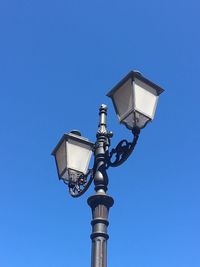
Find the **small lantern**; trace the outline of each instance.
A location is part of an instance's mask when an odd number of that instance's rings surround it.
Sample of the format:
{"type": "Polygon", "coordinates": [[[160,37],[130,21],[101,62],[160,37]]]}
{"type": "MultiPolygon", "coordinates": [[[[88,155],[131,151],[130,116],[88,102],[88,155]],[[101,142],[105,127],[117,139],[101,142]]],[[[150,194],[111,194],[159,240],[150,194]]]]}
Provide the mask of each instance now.
{"type": "Polygon", "coordinates": [[[72,182],[76,183],[77,180],[80,175],[84,175],[87,173],[88,167],[91,157],[94,144],[90,142],[85,138],[81,136],[80,132],[76,131],[73,131],[68,134],[64,134],[58,144],[53,151],[52,154],[55,158],[56,162],[57,170],[59,178],[60,179],[64,180],[65,183],[72,182]]]}
{"type": "Polygon", "coordinates": [[[131,71],[128,75],[115,86],[107,95],[107,96],[111,98],[120,123],[125,124],[126,127],[131,130],[135,128],[139,128],[140,129],[145,127],[148,122],[153,120],[154,116],[159,95],[164,91],[162,88],[150,81],[143,77],[139,72],[135,71],[131,71]]]}

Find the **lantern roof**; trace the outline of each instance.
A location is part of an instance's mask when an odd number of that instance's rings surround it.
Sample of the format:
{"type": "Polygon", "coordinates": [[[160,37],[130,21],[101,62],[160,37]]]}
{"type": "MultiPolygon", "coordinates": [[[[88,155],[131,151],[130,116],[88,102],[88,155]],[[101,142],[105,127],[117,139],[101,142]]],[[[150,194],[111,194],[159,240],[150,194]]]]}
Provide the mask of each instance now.
{"type": "Polygon", "coordinates": [[[53,150],[51,154],[51,155],[55,156],[56,152],[60,146],[63,142],[65,139],[66,141],[70,139],[71,140],[77,141],[84,144],[91,146],[93,148],[94,146],[95,145],[86,138],[82,137],[80,132],[76,130],[74,130],[69,133],[65,133],[61,138],[56,146],[53,150]]]}
{"type": "Polygon", "coordinates": [[[160,95],[163,91],[164,93],[164,89],[154,83],[143,76],[142,75],[139,71],[130,71],[126,76],[111,89],[107,94],[108,97],[112,97],[113,93],[124,84],[127,80],[131,79],[133,82],[135,79],[136,78],[141,81],[152,87],[156,90],[158,95],[160,95]]]}

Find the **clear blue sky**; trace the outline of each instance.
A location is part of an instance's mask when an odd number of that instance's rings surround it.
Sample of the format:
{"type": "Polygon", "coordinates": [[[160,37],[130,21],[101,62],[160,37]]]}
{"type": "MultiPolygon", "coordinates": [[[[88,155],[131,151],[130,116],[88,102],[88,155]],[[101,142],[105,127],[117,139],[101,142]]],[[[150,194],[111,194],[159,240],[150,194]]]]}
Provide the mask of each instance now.
{"type": "Polygon", "coordinates": [[[81,199],[71,199],[63,182],[58,181],[54,161],[50,154],[62,134],[73,129],[79,129],[84,136],[94,142],[98,119],[98,108],[101,103],[108,104],[109,109],[108,126],[114,132],[113,145],[125,137],[130,138],[128,130],[123,126],[119,125],[110,101],[105,95],[126,73],[133,69],[139,70],[147,77],[167,89],[160,99],[154,122],[144,129],[134,154],[123,166],[109,171],[109,194],[115,198],[115,204],[110,213],[108,253],[108,267],[128,266],[133,267],[200,267],[200,163],[199,159],[200,143],[199,105],[200,93],[199,77],[200,69],[200,32],[199,1],[123,0],[88,0],[84,1],[70,0],[47,1],[43,0],[0,0],[0,122],[1,126],[0,137],[1,156],[0,165],[0,267],[90,267],[90,210],[86,203],[87,199],[94,192],[92,187],[81,199]]]}

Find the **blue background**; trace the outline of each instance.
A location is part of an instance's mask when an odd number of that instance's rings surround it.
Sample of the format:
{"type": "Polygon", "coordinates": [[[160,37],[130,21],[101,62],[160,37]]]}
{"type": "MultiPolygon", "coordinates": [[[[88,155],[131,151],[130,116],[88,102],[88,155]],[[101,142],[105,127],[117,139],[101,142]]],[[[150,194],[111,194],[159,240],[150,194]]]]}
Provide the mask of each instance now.
{"type": "Polygon", "coordinates": [[[123,126],[119,125],[111,102],[105,95],[118,81],[132,69],[140,70],[145,76],[166,89],[165,93],[160,97],[154,122],[143,130],[134,154],[123,166],[109,171],[110,182],[109,193],[116,201],[110,212],[110,218],[108,252],[108,266],[167,267],[200,267],[200,216],[199,212],[200,196],[199,154],[200,144],[199,137],[200,129],[199,118],[199,60],[200,34],[199,1],[195,0],[172,1],[144,0],[139,1],[123,0],[50,1],[42,0],[1,0],[0,5],[0,143],[1,150],[0,171],[1,182],[0,194],[0,267],[39,267],[90,266],[90,254],[91,212],[86,203],[87,197],[93,194],[93,187],[81,199],[71,199],[64,184],[58,180],[54,161],[50,154],[62,134],[78,128],[84,136],[94,142],[98,121],[98,106],[103,103],[108,104],[108,128],[114,132],[113,145],[123,138],[131,138],[129,131],[123,126]]]}

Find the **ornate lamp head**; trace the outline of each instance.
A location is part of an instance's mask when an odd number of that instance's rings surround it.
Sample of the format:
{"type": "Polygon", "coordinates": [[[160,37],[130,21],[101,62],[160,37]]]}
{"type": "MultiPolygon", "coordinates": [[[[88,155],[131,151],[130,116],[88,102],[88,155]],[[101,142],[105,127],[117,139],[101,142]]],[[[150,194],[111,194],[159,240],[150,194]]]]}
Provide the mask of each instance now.
{"type": "Polygon", "coordinates": [[[120,123],[124,124],[128,129],[133,130],[135,127],[140,129],[145,127],[148,122],[153,120],[155,113],[156,108],[159,95],[164,91],[162,88],[142,76],[139,72],[135,71],[131,71],[128,75],[119,82],[107,95],[107,96],[111,98],[120,123]]]}
{"type": "Polygon", "coordinates": [[[76,183],[78,178],[82,175],[86,175],[91,157],[94,144],[90,142],[85,138],[81,136],[80,132],[76,131],[71,132],[63,135],[59,142],[53,151],[52,154],[55,158],[59,179],[62,179],[66,183],[76,183]]]}

